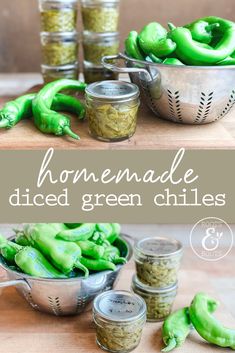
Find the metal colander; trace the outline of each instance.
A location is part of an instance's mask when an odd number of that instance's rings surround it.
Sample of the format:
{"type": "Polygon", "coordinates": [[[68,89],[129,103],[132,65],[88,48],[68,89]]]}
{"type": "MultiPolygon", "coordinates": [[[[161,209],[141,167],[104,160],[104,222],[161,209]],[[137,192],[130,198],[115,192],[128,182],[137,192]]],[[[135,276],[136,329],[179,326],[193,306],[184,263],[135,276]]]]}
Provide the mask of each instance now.
{"type": "MultiPolygon", "coordinates": [[[[0,266],[3,267],[6,272],[8,280],[0,282],[0,288],[3,287],[15,286],[20,295],[24,297],[27,301],[34,309],[59,316],[78,314],[89,309],[94,298],[102,292],[112,289],[123,265],[117,266],[117,271],[104,271],[92,274],[86,279],[79,278],[63,279],[48,279],[32,277],[22,273],[11,270],[6,263],[3,257],[0,254],[0,266]]],[[[128,247],[127,260],[130,260],[132,253],[132,246],[128,240],[128,236],[122,234],[122,238],[126,241],[128,247]]]]}
{"type": "Polygon", "coordinates": [[[132,82],[138,85],[141,92],[143,100],[154,113],[157,116],[174,122],[188,124],[207,124],[218,120],[222,118],[231,111],[235,103],[235,66],[181,66],[157,64],[136,60],[122,54],[114,56],[103,56],[102,63],[104,67],[114,72],[124,73],[128,73],[132,82]],[[119,59],[124,60],[126,67],[123,68],[115,64],[119,59]],[[111,64],[111,61],[116,62],[111,64]]]}

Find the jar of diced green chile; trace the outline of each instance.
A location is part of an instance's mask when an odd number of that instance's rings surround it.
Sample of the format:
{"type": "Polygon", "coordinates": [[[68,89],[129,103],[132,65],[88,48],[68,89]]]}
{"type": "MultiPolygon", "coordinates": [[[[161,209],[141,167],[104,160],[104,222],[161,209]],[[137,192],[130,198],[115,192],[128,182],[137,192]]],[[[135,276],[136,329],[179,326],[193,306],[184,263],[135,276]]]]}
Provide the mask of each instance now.
{"type": "Polygon", "coordinates": [[[45,65],[54,66],[58,66],[70,64],[74,64],[78,58],[78,35],[76,32],[72,33],[73,32],[61,33],[49,33],[41,32],[42,58],[42,63],[45,65]]]}
{"type": "Polygon", "coordinates": [[[147,310],[147,321],[163,321],[166,317],[170,315],[175,298],[177,294],[177,284],[174,285],[165,289],[156,289],[152,287],[145,285],[139,281],[136,275],[134,275],[132,281],[132,288],[133,292],[141,296],[144,300],[146,304],[147,310]]]}
{"type": "Polygon", "coordinates": [[[87,64],[85,61],[83,64],[83,69],[84,79],[87,84],[99,81],[108,80],[117,80],[118,78],[118,73],[116,73],[103,67],[104,66],[98,66],[91,64],[87,64]]]}
{"type": "Polygon", "coordinates": [[[39,0],[39,5],[41,21],[41,31],[46,32],[71,32],[76,31],[77,20],[78,4],[78,0],[39,0]]]}
{"type": "Polygon", "coordinates": [[[97,296],[94,301],[93,308],[93,317],[96,328],[96,338],[97,344],[103,349],[115,353],[122,353],[129,352],[136,348],[140,342],[143,328],[146,321],[146,305],[144,300],[139,296],[133,293],[127,291],[111,290],[112,291],[105,292],[97,296]]]}
{"type": "Polygon", "coordinates": [[[138,241],[134,248],[134,256],[136,268],[137,277],[139,281],[146,285],[160,289],[169,287],[176,283],[177,283],[178,272],[182,256],[182,244],[177,240],[164,237],[155,237],[151,238],[145,238],[138,241]]]}
{"type": "Polygon", "coordinates": [[[101,65],[101,60],[103,56],[112,55],[117,55],[119,51],[119,33],[116,32],[112,33],[95,33],[83,32],[82,40],[83,46],[84,58],[85,62],[95,65],[101,65]]]}
{"type": "Polygon", "coordinates": [[[88,121],[89,132],[93,137],[105,142],[116,142],[130,138],[135,133],[137,122],[137,116],[139,105],[139,88],[134,84],[121,81],[102,81],[93,83],[87,86],[85,95],[86,103],[86,114],[88,121]]]}
{"type": "Polygon", "coordinates": [[[92,32],[115,32],[118,30],[119,16],[119,0],[81,0],[81,8],[83,24],[84,30],[92,32]]]}
{"type": "Polygon", "coordinates": [[[59,66],[53,66],[41,65],[41,70],[44,82],[45,83],[47,83],[61,79],[72,79],[77,80],[78,78],[79,72],[79,68],[78,63],[75,63],[75,64],[59,66]]]}

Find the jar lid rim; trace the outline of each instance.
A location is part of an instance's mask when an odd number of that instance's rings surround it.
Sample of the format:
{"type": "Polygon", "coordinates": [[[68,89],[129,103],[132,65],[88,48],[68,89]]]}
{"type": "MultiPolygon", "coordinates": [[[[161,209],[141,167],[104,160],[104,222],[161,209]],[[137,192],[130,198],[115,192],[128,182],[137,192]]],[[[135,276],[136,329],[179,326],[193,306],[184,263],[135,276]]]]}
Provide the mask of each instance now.
{"type": "Polygon", "coordinates": [[[132,83],[118,80],[108,80],[104,81],[100,81],[89,84],[86,88],[85,91],[87,95],[100,100],[112,101],[119,100],[133,99],[138,97],[139,95],[139,90],[138,86],[132,83]]]}
{"type": "Polygon", "coordinates": [[[135,249],[140,252],[149,257],[158,258],[165,258],[176,255],[180,254],[183,250],[183,246],[181,242],[173,238],[166,237],[162,236],[157,236],[159,237],[149,237],[141,239],[135,244],[135,249]],[[153,252],[153,247],[157,247],[154,250],[153,252]],[[151,247],[148,246],[151,245],[151,247]]]}
{"type": "Polygon", "coordinates": [[[114,38],[119,39],[120,35],[120,33],[118,31],[114,32],[95,32],[87,31],[87,30],[82,32],[82,38],[85,40],[90,40],[102,38],[103,39],[109,39],[114,38]]]}
{"type": "Polygon", "coordinates": [[[170,286],[169,286],[165,288],[160,288],[152,287],[142,283],[138,278],[136,274],[132,276],[132,285],[136,286],[139,290],[140,289],[146,293],[158,294],[162,294],[171,292],[177,290],[178,286],[178,281],[170,286]]]}
{"type": "Polygon", "coordinates": [[[76,31],[72,31],[74,32],[41,32],[40,35],[41,38],[60,38],[66,38],[64,37],[75,39],[79,38],[79,33],[76,31]]]}
{"type": "Polygon", "coordinates": [[[141,318],[146,315],[146,304],[144,300],[138,295],[129,291],[123,290],[112,290],[101,293],[97,296],[94,301],[93,306],[93,313],[98,314],[104,319],[109,320],[115,322],[124,322],[128,323],[141,318]],[[126,306],[126,311],[120,308],[126,306]],[[115,310],[115,306],[118,308],[115,310]]]}

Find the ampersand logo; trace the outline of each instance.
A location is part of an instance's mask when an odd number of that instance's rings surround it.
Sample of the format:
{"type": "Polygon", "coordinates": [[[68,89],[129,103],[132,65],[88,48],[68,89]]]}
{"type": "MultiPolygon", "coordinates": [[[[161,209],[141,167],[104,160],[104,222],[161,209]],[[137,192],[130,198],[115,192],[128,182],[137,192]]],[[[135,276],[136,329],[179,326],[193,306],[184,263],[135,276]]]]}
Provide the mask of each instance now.
{"type": "Polygon", "coordinates": [[[209,217],[198,221],[193,227],[190,233],[190,244],[192,249],[197,256],[204,260],[209,261],[217,261],[225,257],[229,253],[232,248],[233,244],[233,233],[231,227],[224,221],[216,217],[209,217]]]}

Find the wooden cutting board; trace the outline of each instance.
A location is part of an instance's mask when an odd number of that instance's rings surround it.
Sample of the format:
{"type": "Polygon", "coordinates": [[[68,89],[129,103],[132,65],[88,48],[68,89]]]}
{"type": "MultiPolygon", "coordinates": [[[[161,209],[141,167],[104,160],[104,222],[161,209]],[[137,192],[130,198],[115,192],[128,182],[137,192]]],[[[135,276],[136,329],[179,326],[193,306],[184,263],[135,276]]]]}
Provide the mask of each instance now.
{"type": "MultiPolygon", "coordinates": [[[[176,149],[183,147],[190,149],[235,149],[235,113],[231,113],[218,122],[212,124],[195,126],[189,125],[177,124],[159,119],[146,107],[142,104],[139,112],[138,125],[135,135],[130,139],[122,142],[114,143],[106,143],[98,141],[89,136],[88,131],[87,123],[78,121],[75,117],[71,117],[71,122],[73,130],[82,138],[79,142],[68,137],[59,137],[43,134],[35,128],[32,121],[28,120],[22,121],[11,130],[0,130],[0,149],[7,149],[11,150],[20,149],[46,149],[50,147],[58,149],[101,150],[124,149],[176,149]]],[[[0,106],[4,105],[4,103],[13,97],[0,97],[0,106]]],[[[123,76],[122,79],[128,80],[128,76],[123,76]]],[[[30,91],[35,91],[36,87],[30,91]]]]}
{"type": "MultiPolygon", "coordinates": [[[[91,312],[85,313],[79,316],[71,317],[55,317],[51,315],[41,313],[34,310],[28,305],[26,301],[19,296],[15,289],[11,288],[5,288],[0,297],[0,352],[3,353],[92,353],[101,353],[95,342],[95,332],[92,320],[91,312]]],[[[189,304],[195,292],[202,291],[202,290],[218,298],[218,293],[215,293],[208,279],[208,275],[204,272],[195,270],[185,271],[181,270],[179,278],[179,291],[175,302],[174,309],[182,307],[189,304]]],[[[161,333],[161,327],[162,323],[147,323],[145,327],[140,345],[135,349],[134,353],[154,353],[159,352],[162,346],[161,333]]],[[[182,348],[177,349],[177,353],[199,353],[232,352],[228,349],[222,349],[208,344],[200,338],[196,332],[192,332],[182,348]]],[[[116,288],[129,290],[132,276],[134,272],[133,265],[126,265],[119,278],[116,288]]],[[[235,327],[235,321],[229,312],[222,305],[216,315],[226,326],[235,327]]]]}

